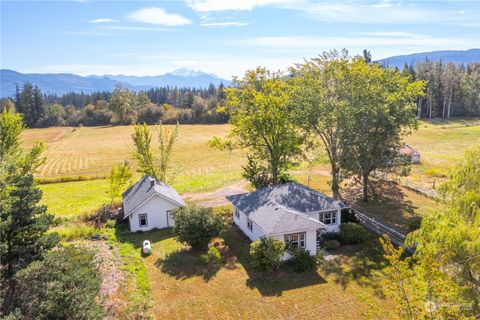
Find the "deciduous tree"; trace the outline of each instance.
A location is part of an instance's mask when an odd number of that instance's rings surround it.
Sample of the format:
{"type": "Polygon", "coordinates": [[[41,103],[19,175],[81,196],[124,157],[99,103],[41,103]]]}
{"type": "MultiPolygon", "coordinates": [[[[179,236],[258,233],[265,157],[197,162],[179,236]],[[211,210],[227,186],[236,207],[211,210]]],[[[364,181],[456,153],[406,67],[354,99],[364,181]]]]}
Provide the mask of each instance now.
{"type": "MultiPolygon", "coordinates": [[[[234,145],[245,148],[250,159],[255,162],[255,166],[264,169],[268,176],[263,185],[279,183],[294,160],[300,158],[303,137],[294,122],[289,105],[289,91],[288,86],[282,74],[269,71],[263,68],[247,71],[243,79],[237,81],[234,87],[225,89],[227,111],[230,116],[230,121],[232,128],[229,139],[234,141],[234,145]]],[[[247,173],[246,178],[253,179],[247,173]]]]}

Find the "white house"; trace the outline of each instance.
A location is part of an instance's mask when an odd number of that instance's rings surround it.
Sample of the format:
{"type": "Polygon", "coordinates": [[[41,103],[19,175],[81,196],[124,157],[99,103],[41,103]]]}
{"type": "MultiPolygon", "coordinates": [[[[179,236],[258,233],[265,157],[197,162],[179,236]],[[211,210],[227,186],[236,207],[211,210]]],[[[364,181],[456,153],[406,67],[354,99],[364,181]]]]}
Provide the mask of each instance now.
{"type": "MultiPolygon", "coordinates": [[[[254,192],[234,195],[226,197],[234,206],[233,214],[234,222],[250,240],[254,241],[262,237],[271,237],[285,242],[288,248],[302,248],[309,251],[312,256],[316,254],[320,235],[324,232],[338,232],[341,221],[341,211],[349,208],[346,204],[300,184],[294,183],[285,184],[262,188],[254,192]]],[[[289,252],[285,252],[284,260],[289,258],[289,252]]]]}
{"type": "Polygon", "coordinates": [[[123,194],[123,210],[124,214],[123,219],[128,219],[129,228],[131,232],[142,231],[147,231],[156,228],[165,228],[172,227],[174,223],[171,211],[178,207],[185,206],[185,202],[177,192],[177,191],[168,185],[149,176],[145,176],[126,191],[123,194]]]}

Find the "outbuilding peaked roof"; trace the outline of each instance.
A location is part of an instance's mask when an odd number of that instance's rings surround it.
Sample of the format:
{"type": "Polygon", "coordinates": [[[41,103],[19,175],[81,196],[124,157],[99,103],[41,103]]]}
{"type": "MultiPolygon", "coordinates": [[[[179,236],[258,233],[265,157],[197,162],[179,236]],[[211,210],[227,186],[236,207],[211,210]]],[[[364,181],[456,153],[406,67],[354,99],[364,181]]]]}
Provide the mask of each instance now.
{"type": "Polygon", "coordinates": [[[325,224],[306,215],[297,211],[286,208],[274,202],[270,201],[249,214],[249,218],[253,221],[268,235],[276,234],[293,233],[299,231],[324,228],[325,224]]]}
{"type": "Polygon", "coordinates": [[[294,210],[303,213],[311,212],[343,209],[348,207],[345,203],[325,195],[298,183],[288,183],[284,184],[261,188],[254,192],[228,196],[227,198],[233,205],[241,210],[244,214],[248,215],[269,202],[274,202],[286,208],[294,210]]]}
{"type": "Polygon", "coordinates": [[[178,205],[182,206],[186,205],[184,201],[175,189],[168,185],[152,177],[148,176],[145,176],[123,193],[123,198],[124,218],[130,215],[132,211],[136,209],[142,203],[153,195],[156,194],[168,200],[173,202],[178,205]]]}

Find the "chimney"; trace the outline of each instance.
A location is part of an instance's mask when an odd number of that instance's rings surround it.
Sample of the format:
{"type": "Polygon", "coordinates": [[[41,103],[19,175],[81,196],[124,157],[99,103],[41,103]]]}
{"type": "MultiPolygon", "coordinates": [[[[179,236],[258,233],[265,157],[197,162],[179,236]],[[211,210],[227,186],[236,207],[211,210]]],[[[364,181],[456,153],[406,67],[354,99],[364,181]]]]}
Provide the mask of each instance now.
{"type": "Polygon", "coordinates": [[[155,180],[156,179],[152,178],[151,177],[150,182],[151,187],[154,187],[155,185],[155,180]]]}

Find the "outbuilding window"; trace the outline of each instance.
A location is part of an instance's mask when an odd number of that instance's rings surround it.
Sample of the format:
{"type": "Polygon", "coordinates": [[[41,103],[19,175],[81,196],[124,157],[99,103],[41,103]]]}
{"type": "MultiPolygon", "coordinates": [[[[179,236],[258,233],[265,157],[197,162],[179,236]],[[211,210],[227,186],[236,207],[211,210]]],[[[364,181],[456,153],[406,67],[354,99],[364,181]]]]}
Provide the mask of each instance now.
{"type": "Polygon", "coordinates": [[[301,248],[304,249],[306,248],[306,240],[305,242],[306,237],[306,233],[296,233],[294,234],[288,234],[284,236],[284,241],[286,245],[286,249],[290,250],[295,249],[301,248]]]}
{"type": "Polygon", "coordinates": [[[319,213],[319,221],[327,225],[337,224],[336,223],[337,211],[332,211],[328,212],[323,212],[319,213]]]}
{"type": "Polygon", "coordinates": [[[240,214],[238,209],[235,208],[234,210],[235,214],[235,217],[239,219],[240,218],[240,214]]]}
{"type": "Polygon", "coordinates": [[[253,224],[251,219],[247,218],[247,227],[251,232],[253,229],[253,224]]]}
{"type": "Polygon", "coordinates": [[[139,214],[139,226],[142,227],[146,227],[148,225],[147,214],[145,213],[141,214],[139,214]]]}

